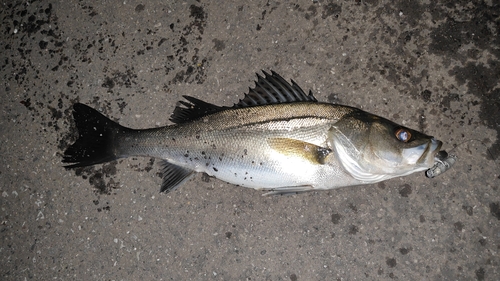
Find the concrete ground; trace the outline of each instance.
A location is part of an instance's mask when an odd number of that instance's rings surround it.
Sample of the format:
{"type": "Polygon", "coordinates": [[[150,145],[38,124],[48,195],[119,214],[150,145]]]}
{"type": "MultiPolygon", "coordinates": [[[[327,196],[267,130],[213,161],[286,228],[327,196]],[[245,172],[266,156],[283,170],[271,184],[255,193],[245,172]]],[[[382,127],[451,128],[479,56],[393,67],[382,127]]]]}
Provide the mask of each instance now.
{"type": "Polygon", "coordinates": [[[343,1],[159,1],[76,1],[10,1],[1,2],[0,177],[0,275],[2,280],[424,280],[500,280],[500,160],[500,7],[497,1],[399,1],[365,0],[343,1]],[[71,113],[71,104],[83,101],[130,128],[146,128],[170,124],[168,119],[181,95],[190,95],[221,105],[232,105],[249,89],[259,70],[273,70],[314,92],[318,100],[355,106],[433,135],[444,142],[444,149],[453,151],[460,159],[452,169],[432,180],[420,173],[373,185],[279,197],[261,197],[262,192],[231,185],[200,174],[179,189],[166,195],[159,193],[160,177],[156,159],[133,158],[82,169],[67,170],[62,167],[61,154],[76,138],[71,113]]]}

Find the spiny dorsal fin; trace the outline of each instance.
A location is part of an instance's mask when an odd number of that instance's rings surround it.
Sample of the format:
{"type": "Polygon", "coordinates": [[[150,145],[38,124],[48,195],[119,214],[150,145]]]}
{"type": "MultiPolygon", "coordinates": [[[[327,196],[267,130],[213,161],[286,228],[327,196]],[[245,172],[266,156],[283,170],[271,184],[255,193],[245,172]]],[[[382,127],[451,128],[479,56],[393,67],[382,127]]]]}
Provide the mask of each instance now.
{"type": "Polygon", "coordinates": [[[258,79],[255,83],[255,87],[249,89],[249,93],[244,95],[246,96],[232,107],[234,108],[238,108],[263,105],[284,103],[301,102],[318,102],[311,92],[311,90],[307,96],[302,89],[292,80],[292,85],[275,72],[271,70],[272,76],[263,70],[265,77],[263,77],[257,74],[258,79]]]}
{"type": "Polygon", "coordinates": [[[250,88],[248,94],[232,107],[218,106],[198,99],[190,96],[182,96],[189,102],[183,101],[179,101],[179,105],[175,109],[170,119],[173,122],[178,124],[187,122],[198,119],[205,116],[229,109],[250,107],[273,104],[300,102],[317,102],[311,91],[307,94],[291,79],[292,84],[289,83],[274,71],[271,71],[272,74],[263,71],[265,78],[257,73],[257,80],[254,88],[250,88]]]}

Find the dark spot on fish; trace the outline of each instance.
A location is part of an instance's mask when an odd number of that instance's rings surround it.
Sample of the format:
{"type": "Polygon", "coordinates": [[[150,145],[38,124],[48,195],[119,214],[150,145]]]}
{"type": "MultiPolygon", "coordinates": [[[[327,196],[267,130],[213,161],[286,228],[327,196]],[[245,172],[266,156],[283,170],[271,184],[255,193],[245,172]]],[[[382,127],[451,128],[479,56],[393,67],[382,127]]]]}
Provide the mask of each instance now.
{"type": "Polygon", "coordinates": [[[175,142],[177,140],[174,138],[172,138],[172,141],[175,142]]]}
{"type": "Polygon", "coordinates": [[[213,170],[216,172],[218,172],[218,169],[214,167],[213,166],[213,170]]]}
{"type": "Polygon", "coordinates": [[[231,232],[226,232],[225,235],[226,238],[229,239],[231,238],[232,234],[231,232]]]}
{"type": "Polygon", "coordinates": [[[196,139],[200,139],[200,135],[196,135],[195,137],[196,139]]]}
{"type": "Polygon", "coordinates": [[[189,154],[184,154],[184,157],[189,157],[189,154]]]}
{"type": "Polygon", "coordinates": [[[386,264],[390,267],[392,268],[396,266],[397,264],[397,262],[395,258],[386,258],[386,264]]]}
{"type": "Polygon", "coordinates": [[[219,161],[222,161],[222,157],[219,157],[219,161]]]}

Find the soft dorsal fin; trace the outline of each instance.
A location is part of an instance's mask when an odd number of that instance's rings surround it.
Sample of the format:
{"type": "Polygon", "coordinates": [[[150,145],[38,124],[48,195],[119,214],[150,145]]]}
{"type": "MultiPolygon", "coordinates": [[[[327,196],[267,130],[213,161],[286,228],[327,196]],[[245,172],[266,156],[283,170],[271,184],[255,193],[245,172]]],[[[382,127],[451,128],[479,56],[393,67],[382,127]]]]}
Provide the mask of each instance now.
{"type": "Polygon", "coordinates": [[[228,109],[228,107],[223,107],[208,103],[198,99],[190,96],[184,95],[183,97],[190,102],[179,101],[180,106],[179,104],[175,109],[170,119],[173,122],[178,124],[183,123],[197,119],[223,110],[228,109]]]}
{"type": "Polygon", "coordinates": [[[300,102],[317,102],[311,91],[307,94],[291,79],[292,84],[289,83],[273,70],[271,75],[263,70],[264,76],[257,74],[257,80],[254,88],[250,88],[248,93],[237,103],[232,107],[218,106],[198,99],[190,96],[182,96],[189,102],[183,101],[179,101],[179,105],[175,109],[170,119],[173,122],[178,124],[187,122],[198,119],[205,116],[229,109],[250,107],[273,104],[300,102]]]}
{"type": "Polygon", "coordinates": [[[257,74],[258,79],[255,83],[255,87],[249,89],[249,93],[242,99],[238,103],[233,106],[233,108],[237,108],[255,106],[273,104],[299,102],[318,102],[311,92],[311,90],[307,96],[302,89],[292,80],[292,85],[275,72],[271,71],[271,75],[264,71],[265,78],[257,74]]]}

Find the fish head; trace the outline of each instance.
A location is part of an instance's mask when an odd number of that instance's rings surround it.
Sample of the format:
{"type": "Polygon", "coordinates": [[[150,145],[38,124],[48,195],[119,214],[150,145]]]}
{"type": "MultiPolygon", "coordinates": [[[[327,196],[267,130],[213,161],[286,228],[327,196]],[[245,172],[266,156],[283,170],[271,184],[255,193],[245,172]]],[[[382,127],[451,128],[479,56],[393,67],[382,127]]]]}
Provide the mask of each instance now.
{"type": "Polygon", "coordinates": [[[402,126],[384,118],[359,110],[353,110],[353,112],[340,119],[332,128],[329,135],[329,144],[335,151],[337,157],[345,169],[356,179],[365,183],[370,183],[405,175],[431,168],[435,163],[435,158],[443,143],[433,137],[409,128],[402,126]]]}

